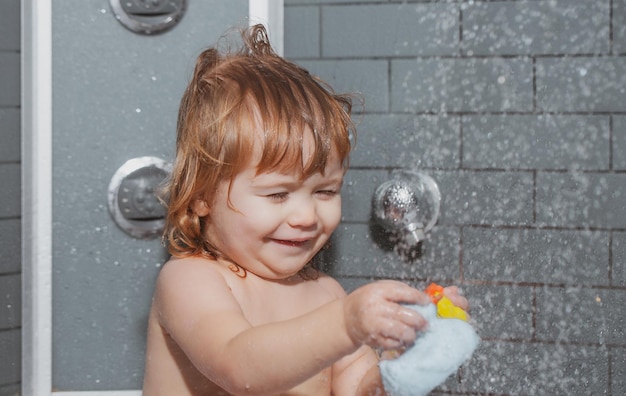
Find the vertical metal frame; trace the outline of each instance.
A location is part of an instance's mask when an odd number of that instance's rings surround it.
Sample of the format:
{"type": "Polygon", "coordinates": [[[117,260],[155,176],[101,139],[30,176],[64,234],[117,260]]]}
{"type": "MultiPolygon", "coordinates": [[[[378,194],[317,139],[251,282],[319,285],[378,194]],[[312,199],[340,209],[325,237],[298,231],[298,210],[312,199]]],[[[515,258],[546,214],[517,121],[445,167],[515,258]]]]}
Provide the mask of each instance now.
{"type": "MultiPolygon", "coordinates": [[[[52,392],[52,170],[52,2],[48,0],[31,0],[21,2],[21,54],[22,98],[21,102],[22,126],[22,347],[22,395],[27,396],[114,396],[141,396],[141,391],[52,392]]],[[[267,27],[275,50],[282,55],[283,49],[283,0],[249,0],[249,23],[264,23],[267,27]]]]}
{"type": "Polygon", "coordinates": [[[43,0],[21,2],[21,47],[22,59],[21,63],[22,95],[21,105],[22,123],[22,307],[22,394],[28,396],[50,395],[52,380],[51,328],[52,320],[51,292],[52,266],[51,244],[52,214],[52,57],[51,1],[43,0]]]}

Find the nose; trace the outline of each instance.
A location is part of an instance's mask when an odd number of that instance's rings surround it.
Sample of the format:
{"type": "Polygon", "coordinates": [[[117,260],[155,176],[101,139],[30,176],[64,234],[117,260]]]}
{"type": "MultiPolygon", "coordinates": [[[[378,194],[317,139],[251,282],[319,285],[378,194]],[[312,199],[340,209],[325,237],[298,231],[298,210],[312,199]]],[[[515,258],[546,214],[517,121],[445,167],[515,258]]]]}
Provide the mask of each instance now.
{"type": "Polygon", "coordinates": [[[307,228],[316,225],[318,220],[317,207],[315,201],[312,199],[303,199],[293,203],[293,205],[290,209],[288,220],[288,224],[292,227],[307,228]]]}

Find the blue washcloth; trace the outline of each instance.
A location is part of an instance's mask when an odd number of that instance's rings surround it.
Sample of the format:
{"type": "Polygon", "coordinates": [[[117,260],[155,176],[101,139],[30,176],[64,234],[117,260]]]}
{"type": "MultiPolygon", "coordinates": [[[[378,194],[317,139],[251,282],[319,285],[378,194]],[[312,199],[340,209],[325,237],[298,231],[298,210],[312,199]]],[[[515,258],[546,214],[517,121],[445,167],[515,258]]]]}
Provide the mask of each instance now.
{"type": "Polygon", "coordinates": [[[408,306],[421,314],[429,323],[427,330],[417,339],[415,343],[396,359],[381,361],[379,365],[384,386],[387,393],[392,396],[416,396],[425,395],[446,380],[447,377],[456,372],[461,365],[471,357],[479,342],[479,337],[471,325],[461,319],[443,319],[437,317],[436,307],[433,303],[425,306],[413,305],[408,306]]]}

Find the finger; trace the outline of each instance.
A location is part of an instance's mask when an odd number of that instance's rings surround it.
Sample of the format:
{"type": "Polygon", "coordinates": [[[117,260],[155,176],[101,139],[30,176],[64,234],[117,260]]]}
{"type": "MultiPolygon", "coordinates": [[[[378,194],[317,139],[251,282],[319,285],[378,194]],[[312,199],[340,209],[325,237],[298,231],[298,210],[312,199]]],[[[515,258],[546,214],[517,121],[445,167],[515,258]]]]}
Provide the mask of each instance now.
{"type": "Polygon", "coordinates": [[[457,295],[461,294],[460,290],[459,290],[458,286],[453,285],[451,286],[444,287],[444,294],[448,295],[446,296],[453,295],[457,295]]]}
{"type": "Polygon", "coordinates": [[[413,344],[417,336],[417,331],[411,327],[405,326],[401,324],[394,324],[388,329],[380,335],[380,342],[386,345],[390,346],[395,349],[400,348],[405,348],[413,344]]]}
{"type": "Polygon", "coordinates": [[[457,286],[450,286],[445,288],[444,289],[444,295],[450,299],[454,305],[459,307],[464,310],[469,310],[469,303],[467,299],[461,294],[457,286]]]}
{"type": "Polygon", "coordinates": [[[426,326],[427,322],[423,316],[414,309],[409,306],[399,303],[389,301],[380,305],[379,309],[376,315],[380,318],[384,318],[390,321],[397,321],[418,330],[426,326]]]}
{"type": "Polygon", "coordinates": [[[424,330],[428,324],[428,323],[424,317],[414,310],[410,308],[398,305],[397,312],[397,316],[399,321],[408,326],[416,330],[424,330]]]}
{"type": "Polygon", "coordinates": [[[385,297],[390,301],[398,303],[404,303],[424,305],[428,304],[430,302],[430,298],[424,293],[404,283],[397,281],[381,281],[381,285],[384,285],[385,289],[385,297]]]}
{"type": "Polygon", "coordinates": [[[404,346],[403,343],[398,340],[394,338],[381,337],[376,346],[376,347],[381,348],[384,350],[401,350],[405,348],[405,344],[404,346]]]}

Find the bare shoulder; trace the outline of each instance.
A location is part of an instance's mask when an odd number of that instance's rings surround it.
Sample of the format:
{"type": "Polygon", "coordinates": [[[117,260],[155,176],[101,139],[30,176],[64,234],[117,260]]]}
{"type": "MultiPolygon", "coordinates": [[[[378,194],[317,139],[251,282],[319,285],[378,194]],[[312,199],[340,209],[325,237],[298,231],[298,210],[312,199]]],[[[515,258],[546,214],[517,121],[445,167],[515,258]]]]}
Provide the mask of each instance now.
{"type": "Polygon", "coordinates": [[[158,277],[153,302],[153,306],[157,307],[161,313],[161,325],[166,323],[170,313],[170,318],[180,318],[186,316],[191,317],[215,310],[222,310],[239,311],[239,304],[234,300],[230,288],[216,262],[209,259],[194,257],[169,260],[163,267],[158,277]]]}
{"type": "Polygon", "coordinates": [[[210,260],[194,257],[169,260],[161,270],[157,279],[155,295],[156,302],[159,302],[158,298],[164,294],[175,293],[186,293],[193,292],[196,285],[206,285],[208,281],[211,284],[224,282],[223,278],[210,260]]]}
{"type": "Polygon", "coordinates": [[[203,273],[207,275],[217,272],[215,261],[201,257],[187,257],[183,258],[173,258],[166,262],[162,268],[159,275],[159,280],[163,279],[168,280],[172,277],[176,278],[179,276],[191,275],[195,276],[203,273]]]}

